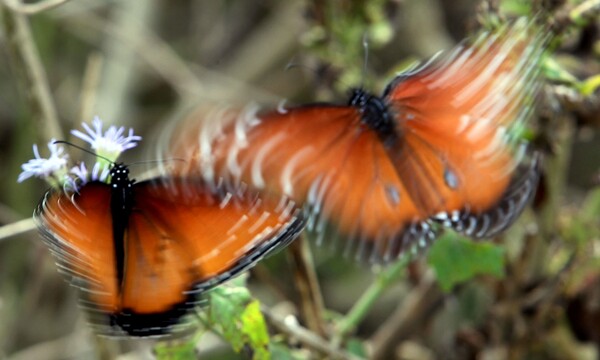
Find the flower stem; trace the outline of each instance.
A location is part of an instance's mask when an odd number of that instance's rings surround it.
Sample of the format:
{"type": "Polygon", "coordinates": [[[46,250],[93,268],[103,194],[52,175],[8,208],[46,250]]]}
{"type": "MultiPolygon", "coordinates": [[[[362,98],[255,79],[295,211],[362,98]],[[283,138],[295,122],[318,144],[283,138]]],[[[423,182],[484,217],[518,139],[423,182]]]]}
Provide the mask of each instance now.
{"type": "Polygon", "coordinates": [[[403,274],[406,267],[410,262],[410,256],[404,256],[395,263],[378,275],[375,281],[362,295],[342,320],[338,323],[337,330],[336,339],[334,339],[334,343],[338,342],[357,326],[366,316],[375,302],[388,287],[393,282],[399,278],[403,274]]]}

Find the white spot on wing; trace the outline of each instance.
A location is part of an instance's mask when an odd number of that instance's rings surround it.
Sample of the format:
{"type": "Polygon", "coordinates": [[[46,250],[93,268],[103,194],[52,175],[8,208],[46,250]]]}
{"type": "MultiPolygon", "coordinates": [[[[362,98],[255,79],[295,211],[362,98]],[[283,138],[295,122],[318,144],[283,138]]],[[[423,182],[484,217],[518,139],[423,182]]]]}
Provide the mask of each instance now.
{"type": "Polygon", "coordinates": [[[227,168],[230,173],[236,178],[240,178],[242,170],[237,160],[237,158],[240,148],[236,145],[238,144],[234,144],[229,151],[227,155],[227,168]]]}
{"type": "Polygon", "coordinates": [[[253,233],[257,231],[266,221],[269,217],[270,216],[270,212],[264,211],[259,218],[248,230],[249,233],[253,233]]]}
{"type": "Polygon", "coordinates": [[[255,187],[261,189],[265,187],[265,182],[262,173],[261,169],[265,158],[271,150],[281,143],[285,138],[285,134],[280,133],[275,136],[270,138],[267,143],[261,146],[252,163],[251,170],[251,175],[252,181],[255,187]]]}
{"type": "Polygon", "coordinates": [[[488,132],[490,131],[491,124],[491,120],[486,118],[481,118],[476,121],[475,120],[466,135],[467,139],[472,142],[476,142],[488,132]]]}
{"type": "Polygon", "coordinates": [[[231,199],[232,198],[232,194],[228,192],[222,200],[220,204],[219,203],[219,208],[221,209],[225,208],[231,199]]]}
{"type": "Polygon", "coordinates": [[[281,114],[285,114],[289,112],[288,111],[285,107],[287,100],[284,99],[280,101],[277,106],[277,112],[281,114]]]}
{"type": "Polygon", "coordinates": [[[318,190],[321,182],[323,178],[323,175],[319,175],[318,177],[314,179],[309,188],[309,190],[307,196],[307,200],[309,204],[315,204],[317,200],[318,190]]]}
{"type": "Polygon", "coordinates": [[[237,232],[240,227],[246,222],[248,221],[248,217],[247,215],[243,215],[227,232],[228,237],[229,236],[231,236],[236,232],[237,232]]]}
{"type": "Polygon", "coordinates": [[[280,221],[284,221],[290,216],[292,212],[295,208],[295,204],[293,201],[289,201],[287,204],[287,205],[280,215],[278,219],[280,221]]]}
{"type": "Polygon", "coordinates": [[[300,160],[314,150],[314,147],[310,146],[306,146],[296,153],[292,157],[286,164],[282,172],[280,180],[284,195],[293,196],[293,187],[292,176],[300,160]]]}

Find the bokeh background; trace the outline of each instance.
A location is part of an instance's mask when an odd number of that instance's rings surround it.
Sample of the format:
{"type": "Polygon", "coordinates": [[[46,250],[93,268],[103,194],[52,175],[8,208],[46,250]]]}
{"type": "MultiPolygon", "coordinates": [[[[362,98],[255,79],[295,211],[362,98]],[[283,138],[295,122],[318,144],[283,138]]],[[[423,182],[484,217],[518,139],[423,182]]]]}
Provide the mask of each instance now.
{"type": "MultiPolygon", "coordinates": [[[[600,352],[600,103],[596,89],[600,72],[598,1],[374,0],[311,1],[241,0],[211,1],[176,0],[136,1],[91,0],[26,2],[5,0],[0,3],[0,222],[0,302],[0,358],[23,359],[150,358],[152,342],[98,339],[89,332],[76,304],[76,292],[62,280],[29,217],[48,186],[39,179],[16,183],[21,164],[32,158],[32,143],[43,146],[52,137],[70,140],[69,130],[98,115],[107,123],[129,126],[148,139],[192,104],[203,100],[254,101],[271,108],[284,98],[291,104],[326,101],[345,103],[349,87],[362,85],[379,93],[396,71],[411,62],[450,48],[481,26],[484,16],[497,14],[500,22],[516,14],[549,13],[560,36],[553,60],[574,79],[562,74],[548,81],[532,131],[535,144],[546,154],[543,182],[534,204],[513,228],[494,242],[506,248],[504,277],[477,276],[443,293],[424,257],[408,266],[403,276],[391,283],[352,333],[351,340],[340,347],[351,354],[384,358],[423,359],[447,358],[512,359],[596,359],[600,352]],[[581,21],[573,21],[572,9],[584,9],[581,21]],[[61,4],[46,10],[35,5],[61,4]]],[[[327,249],[316,249],[314,261],[326,307],[326,335],[334,338],[336,320],[348,312],[369,286],[380,279],[381,270],[358,265],[327,249]]],[[[288,253],[280,252],[255,270],[249,280],[253,294],[271,309],[301,316],[288,253]]],[[[206,333],[196,346],[200,358],[232,358],[252,356],[248,350],[236,355],[220,336],[206,333]]],[[[272,340],[293,350],[285,355],[320,359],[325,354],[285,335],[273,335],[272,340]]],[[[141,148],[128,153],[125,161],[153,160],[153,141],[143,141],[141,148]]]]}

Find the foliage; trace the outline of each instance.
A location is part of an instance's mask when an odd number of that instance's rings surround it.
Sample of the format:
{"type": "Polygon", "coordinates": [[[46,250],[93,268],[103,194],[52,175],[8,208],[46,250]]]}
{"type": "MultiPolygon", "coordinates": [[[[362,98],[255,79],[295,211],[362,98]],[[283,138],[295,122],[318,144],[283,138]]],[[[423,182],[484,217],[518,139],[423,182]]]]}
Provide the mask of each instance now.
{"type": "Polygon", "coordinates": [[[487,274],[499,277],[504,276],[504,251],[502,247],[489,243],[477,242],[449,233],[436,241],[429,251],[428,261],[436,273],[437,280],[444,291],[448,292],[456,285],[470,280],[478,275],[487,274]]]}
{"type": "Polygon", "coordinates": [[[215,289],[208,294],[208,323],[211,328],[220,333],[233,348],[236,352],[240,352],[245,346],[249,346],[253,354],[253,359],[260,360],[269,359],[269,336],[265,321],[260,310],[260,305],[258,301],[252,299],[248,290],[238,280],[235,284],[221,286],[215,289]]]}

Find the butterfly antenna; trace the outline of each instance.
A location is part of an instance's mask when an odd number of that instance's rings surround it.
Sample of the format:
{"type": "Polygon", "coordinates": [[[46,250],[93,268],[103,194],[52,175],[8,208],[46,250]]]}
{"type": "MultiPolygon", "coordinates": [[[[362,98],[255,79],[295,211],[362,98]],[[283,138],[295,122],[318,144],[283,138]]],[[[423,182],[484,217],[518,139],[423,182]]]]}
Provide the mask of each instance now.
{"type": "Polygon", "coordinates": [[[369,47],[369,43],[368,34],[365,32],[363,36],[362,42],[364,54],[363,70],[362,75],[361,83],[361,87],[362,89],[365,85],[366,78],[367,74],[368,65],[369,47]]]}
{"type": "Polygon", "coordinates": [[[114,165],[116,163],[115,162],[107,158],[87,149],[69,142],[61,140],[57,140],[52,143],[54,144],[64,144],[78,149],[84,152],[88,153],[97,157],[105,160],[110,163],[114,165]]]}
{"type": "Polygon", "coordinates": [[[293,58],[285,67],[285,71],[288,71],[293,69],[300,68],[308,70],[315,74],[315,75],[318,74],[318,70],[310,67],[306,65],[296,62],[295,62],[293,58]]]}

